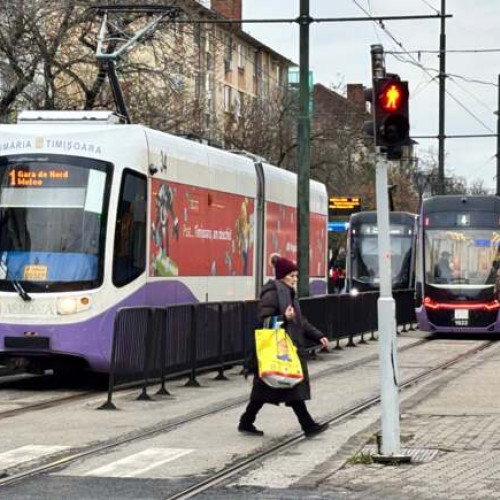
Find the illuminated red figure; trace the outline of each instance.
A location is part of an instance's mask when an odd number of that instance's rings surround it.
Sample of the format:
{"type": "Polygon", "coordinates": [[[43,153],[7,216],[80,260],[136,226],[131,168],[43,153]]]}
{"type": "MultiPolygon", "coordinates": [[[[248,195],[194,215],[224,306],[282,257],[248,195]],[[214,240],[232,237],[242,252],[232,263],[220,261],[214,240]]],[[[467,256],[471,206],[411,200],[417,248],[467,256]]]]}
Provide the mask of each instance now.
{"type": "Polygon", "coordinates": [[[384,109],[389,110],[397,110],[399,107],[401,99],[401,90],[394,84],[389,87],[389,89],[384,92],[383,97],[384,100],[383,105],[384,109]]]}

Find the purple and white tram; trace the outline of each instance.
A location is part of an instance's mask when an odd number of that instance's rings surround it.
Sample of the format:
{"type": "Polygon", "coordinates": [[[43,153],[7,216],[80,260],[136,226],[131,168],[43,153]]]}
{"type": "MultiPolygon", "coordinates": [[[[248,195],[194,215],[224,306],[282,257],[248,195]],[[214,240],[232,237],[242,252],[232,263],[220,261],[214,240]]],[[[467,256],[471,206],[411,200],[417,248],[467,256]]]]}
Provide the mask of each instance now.
{"type": "Polygon", "coordinates": [[[426,331],[455,332],[466,332],[475,333],[500,331],[500,305],[499,296],[500,272],[500,198],[495,196],[449,196],[433,197],[423,201],[419,227],[416,296],[416,312],[420,330],[426,331]]]}
{"type": "MultiPolygon", "coordinates": [[[[0,125],[0,363],[21,358],[34,368],[80,367],[102,372],[108,371],[114,315],[119,307],[142,305],[160,306],[176,303],[251,299],[255,297],[262,284],[273,273],[267,259],[274,251],[288,258],[296,258],[296,176],[292,173],[269,165],[259,159],[227,152],[137,125],[122,124],[112,112],[40,112],[22,112],[16,125],[0,125]]],[[[326,293],[327,214],[328,204],[325,185],[310,181],[310,272],[312,293],[326,293]]]]}

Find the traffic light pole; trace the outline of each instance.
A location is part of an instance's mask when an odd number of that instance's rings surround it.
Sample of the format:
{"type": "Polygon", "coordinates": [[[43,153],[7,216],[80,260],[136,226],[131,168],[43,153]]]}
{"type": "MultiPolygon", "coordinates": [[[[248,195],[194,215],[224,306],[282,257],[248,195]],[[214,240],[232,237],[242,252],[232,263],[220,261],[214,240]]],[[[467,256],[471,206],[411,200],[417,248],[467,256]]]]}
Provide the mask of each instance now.
{"type": "MultiPolygon", "coordinates": [[[[380,293],[377,305],[378,313],[379,351],[381,398],[381,413],[382,445],[379,455],[374,456],[375,461],[409,461],[410,456],[401,456],[399,410],[398,377],[398,362],[396,336],[395,303],[392,293],[390,227],[387,172],[388,168],[388,161],[377,147],[376,162],[376,196],[378,239],[378,249],[380,284],[380,293]]],[[[385,77],[385,65],[383,47],[379,45],[371,45],[373,88],[377,88],[374,80],[385,77]]],[[[372,112],[376,124],[376,105],[372,105],[372,112]]]]}
{"type": "Polygon", "coordinates": [[[298,169],[297,202],[298,211],[297,218],[298,267],[299,273],[298,293],[300,297],[309,296],[309,236],[310,166],[310,99],[309,76],[309,30],[312,19],[309,13],[309,0],[300,0],[300,15],[299,19],[300,29],[300,108],[298,126],[298,169]]]}
{"type": "Polygon", "coordinates": [[[378,253],[380,276],[380,294],[377,305],[378,315],[379,349],[381,399],[381,412],[382,446],[378,459],[382,461],[386,459],[402,461],[409,459],[401,455],[400,440],[399,404],[398,382],[399,378],[396,334],[395,303],[392,292],[390,228],[388,188],[387,176],[388,162],[383,154],[378,153],[376,169],[376,197],[378,236],[378,253]]]}

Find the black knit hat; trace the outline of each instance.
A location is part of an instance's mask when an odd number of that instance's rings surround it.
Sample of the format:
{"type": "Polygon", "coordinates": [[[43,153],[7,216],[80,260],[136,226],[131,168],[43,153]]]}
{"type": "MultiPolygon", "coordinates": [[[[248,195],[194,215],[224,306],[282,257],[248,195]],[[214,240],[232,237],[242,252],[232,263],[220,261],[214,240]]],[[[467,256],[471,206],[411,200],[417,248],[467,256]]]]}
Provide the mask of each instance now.
{"type": "Polygon", "coordinates": [[[281,257],[277,254],[273,254],[271,257],[271,262],[275,269],[275,273],[276,279],[281,279],[293,272],[298,270],[297,265],[292,261],[285,258],[281,257]]]}

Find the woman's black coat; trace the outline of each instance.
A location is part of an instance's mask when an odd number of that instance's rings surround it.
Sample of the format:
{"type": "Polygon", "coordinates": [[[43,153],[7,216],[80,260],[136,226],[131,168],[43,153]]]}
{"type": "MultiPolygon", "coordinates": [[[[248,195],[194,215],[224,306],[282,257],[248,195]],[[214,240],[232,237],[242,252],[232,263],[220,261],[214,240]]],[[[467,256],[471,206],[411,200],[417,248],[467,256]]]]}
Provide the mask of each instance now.
{"type": "Polygon", "coordinates": [[[254,344],[252,358],[249,367],[255,375],[250,400],[276,404],[284,402],[288,404],[297,401],[309,400],[311,396],[307,363],[305,359],[305,352],[306,338],[317,341],[324,336],[321,332],[314,327],[302,316],[299,303],[294,290],[281,281],[271,280],[262,289],[258,306],[258,318],[260,323],[264,324],[265,320],[272,316],[280,316],[285,320],[284,327],[298,350],[304,376],[304,380],[291,389],[278,389],[267,386],[258,376],[258,368],[254,344]],[[286,321],[285,311],[290,304],[294,307],[296,318],[292,321],[286,321]]]}

